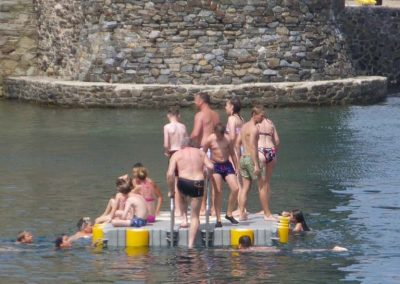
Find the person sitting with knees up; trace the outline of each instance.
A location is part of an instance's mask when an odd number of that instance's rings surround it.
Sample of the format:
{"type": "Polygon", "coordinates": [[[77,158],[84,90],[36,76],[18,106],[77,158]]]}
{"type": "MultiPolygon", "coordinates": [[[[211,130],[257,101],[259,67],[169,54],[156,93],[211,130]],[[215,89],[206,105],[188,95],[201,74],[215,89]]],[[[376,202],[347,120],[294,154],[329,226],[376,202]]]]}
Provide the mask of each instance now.
{"type": "Polygon", "coordinates": [[[22,244],[31,244],[33,241],[33,236],[30,232],[26,231],[22,231],[18,233],[17,239],[17,243],[22,244]]]}
{"type": "Polygon", "coordinates": [[[77,224],[78,232],[77,232],[72,236],[70,238],[71,241],[73,241],[77,240],[81,238],[91,238],[92,236],[93,227],[91,222],[90,217],[82,217],[84,218],[80,218],[77,224]]]}
{"type": "MultiPolygon", "coordinates": [[[[138,190],[134,190],[129,193],[129,197],[126,201],[125,208],[120,217],[112,220],[111,222],[113,226],[118,227],[129,227],[127,226],[136,227],[141,227],[147,225],[148,211],[146,201],[143,196],[138,193],[138,190]]],[[[119,185],[122,191],[130,187],[130,183],[126,182],[128,183],[123,183],[119,185]]]]}
{"type": "Polygon", "coordinates": [[[72,247],[72,243],[70,239],[67,235],[62,235],[58,237],[57,237],[54,243],[55,243],[55,248],[58,249],[65,249],[70,248],[72,247]]]}
{"type": "Polygon", "coordinates": [[[285,212],[287,211],[282,212],[282,216],[289,217],[290,217],[290,221],[293,225],[294,223],[294,228],[292,230],[293,232],[297,232],[310,231],[310,229],[307,224],[305,220],[304,216],[301,210],[297,209],[295,209],[290,212],[285,212]]]}

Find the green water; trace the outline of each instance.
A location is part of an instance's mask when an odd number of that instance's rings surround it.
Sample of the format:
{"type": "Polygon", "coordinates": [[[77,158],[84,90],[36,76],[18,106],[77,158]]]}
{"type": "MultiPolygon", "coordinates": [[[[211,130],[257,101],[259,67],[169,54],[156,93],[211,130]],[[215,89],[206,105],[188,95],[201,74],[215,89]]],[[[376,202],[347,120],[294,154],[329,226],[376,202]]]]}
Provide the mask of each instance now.
{"type": "MultiPolygon", "coordinates": [[[[132,165],[140,161],[148,167],[151,176],[166,194],[165,173],[167,162],[162,153],[162,127],[165,123],[165,113],[159,110],[63,109],[0,100],[0,267],[1,283],[25,282],[36,283],[78,283],[82,282],[97,283],[101,281],[113,283],[148,282],[263,282],[276,283],[280,282],[335,283],[341,281],[379,283],[399,283],[396,265],[400,257],[400,250],[394,241],[399,232],[399,220],[386,220],[400,210],[398,187],[400,180],[398,173],[400,137],[400,99],[393,98],[376,106],[351,107],[271,109],[268,113],[277,126],[281,139],[278,164],[272,180],[272,208],[274,213],[301,207],[313,232],[303,236],[295,236],[290,240],[289,250],[278,254],[268,254],[260,252],[243,253],[225,249],[153,249],[140,255],[130,256],[122,250],[93,251],[84,244],[60,253],[53,250],[51,241],[60,233],[72,233],[77,219],[87,215],[93,218],[102,213],[107,201],[115,191],[114,184],[116,176],[129,172],[132,165]],[[293,254],[290,248],[331,248],[337,243],[351,250],[345,254],[323,253],[293,254]],[[31,230],[36,237],[36,245],[17,247],[12,241],[21,229],[31,230]]],[[[249,211],[254,212],[261,208],[254,188],[250,194],[249,211]]],[[[191,131],[194,111],[186,108],[181,116],[191,131]]],[[[162,210],[167,210],[169,202],[166,197],[162,210]]],[[[221,118],[227,119],[221,111],[221,118]]]]}

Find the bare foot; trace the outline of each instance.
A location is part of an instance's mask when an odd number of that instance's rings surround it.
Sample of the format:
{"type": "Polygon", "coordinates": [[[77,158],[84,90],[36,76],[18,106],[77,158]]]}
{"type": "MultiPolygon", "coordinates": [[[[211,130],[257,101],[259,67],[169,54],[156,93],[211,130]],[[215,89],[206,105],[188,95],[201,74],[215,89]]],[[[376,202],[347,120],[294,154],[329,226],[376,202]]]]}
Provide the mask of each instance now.
{"type": "Polygon", "coordinates": [[[245,221],[249,218],[248,217],[246,213],[243,215],[239,216],[239,221],[245,221]]]}
{"type": "Polygon", "coordinates": [[[240,215],[240,211],[241,210],[237,209],[232,212],[232,216],[236,217],[240,215]]]}
{"type": "Polygon", "coordinates": [[[188,228],[189,227],[188,223],[181,223],[179,227],[180,229],[183,228],[188,228]]]}
{"type": "Polygon", "coordinates": [[[268,215],[270,216],[264,216],[264,220],[267,221],[277,221],[277,219],[272,215],[268,215]]]}
{"type": "Polygon", "coordinates": [[[262,210],[256,213],[254,214],[259,215],[264,215],[264,211],[262,210]]]}
{"type": "Polygon", "coordinates": [[[348,249],[343,247],[337,246],[336,246],[332,248],[332,251],[335,252],[344,252],[348,251],[348,249]]]}
{"type": "Polygon", "coordinates": [[[200,212],[200,216],[205,216],[206,215],[206,211],[205,210],[201,210],[200,212]]]}

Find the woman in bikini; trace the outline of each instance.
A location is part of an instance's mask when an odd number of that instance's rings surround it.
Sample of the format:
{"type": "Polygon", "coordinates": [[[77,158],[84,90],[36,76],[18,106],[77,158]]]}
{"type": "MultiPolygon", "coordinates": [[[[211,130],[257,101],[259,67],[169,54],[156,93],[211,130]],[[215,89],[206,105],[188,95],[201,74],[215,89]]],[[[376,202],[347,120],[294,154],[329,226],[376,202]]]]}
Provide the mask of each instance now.
{"type": "Polygon", "coordinates": [[[268,200],[270,200],[271,189],[270,188],[270,183],[273,171],[277,161],[277,153],[278,147],[280,142],[278,133],[274,124],[271,120],[267,118],[266,113],[265,116],[261,123],[257,126],[259,130],[258,150],[259,156],[260,166],[263,172],[262,171],[263,184],[265,185],[268,196],[268,200]]]}
{"type": "MultiPolygon", "coordinates": [[[[225,111],[228,116],[228,119],[226,127],[226,134],[233,145],[237,161],[241,160],[240,159],[241,153],[241,149],[237,145],[237,140],[238,140],[241,128],[244,123],[244,118],[240,115],[241,105],[240,99],[237,97],[233,97],[226,101],[225,107],[225,111]]],[[[239,187],[239,193],[241,188],[241,180],[239,174],[237,179],[239,187]]],[[[233,212],[235,216],[239,214],[238,209],[233,212]]],[[[238,172],[238,169],[235,170],[238,172]]],[[[237,195],[240,196],[240,194],[237,195]]]]}
{"type": "Polygon", "coordinates": [[[160,211],[163,200],[162,194],[159,187],[148,177],[147,169],[141,166],[136,172],[134,178],[135,190],[137,189],[146,201],[148,212],[147,222],[151,223],[155,222],[156,218],[160,211]]]}

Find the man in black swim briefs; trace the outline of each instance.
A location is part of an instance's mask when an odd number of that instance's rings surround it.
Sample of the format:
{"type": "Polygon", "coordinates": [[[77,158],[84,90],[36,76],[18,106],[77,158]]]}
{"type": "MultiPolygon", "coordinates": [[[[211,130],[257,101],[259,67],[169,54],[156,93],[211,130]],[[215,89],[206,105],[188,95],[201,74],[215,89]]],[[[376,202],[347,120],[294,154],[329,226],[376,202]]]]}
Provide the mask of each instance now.
{"type": "Polygon", "coordinates": [[[197,148],[189,146],[190,139],[184,139],[183,148],[172,155],[167,172],[167,181],[169,189],[169,196],[174,198],[174,185],[175,171],[177,168],[179,172],[178,183],[178,189],[183,196],[183,206],[182,211],[183,222],[181,223],[181,227],[188,227],[187,218],[188,199],[191,198],[191,219],[189,231],[189,240],[188,244],[189,248],[193,247],[200,223],[199,216],[202,198],[204,194],[204,165],[207,169],[212,170],[213,165],[204,152],[197,148]]]}

